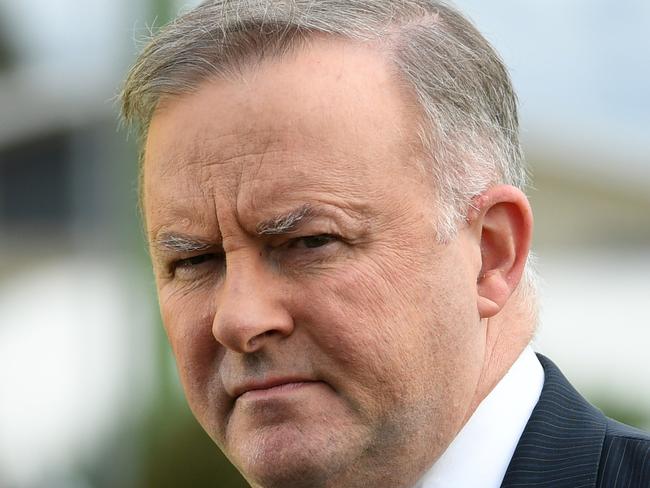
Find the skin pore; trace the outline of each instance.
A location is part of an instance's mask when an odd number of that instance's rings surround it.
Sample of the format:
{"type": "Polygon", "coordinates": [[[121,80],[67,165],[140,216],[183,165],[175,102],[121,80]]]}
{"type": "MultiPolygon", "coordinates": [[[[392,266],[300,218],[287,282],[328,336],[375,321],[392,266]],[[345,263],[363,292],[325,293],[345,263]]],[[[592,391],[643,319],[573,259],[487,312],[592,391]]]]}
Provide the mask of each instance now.
{"type": "Polygon", "coordinates": [[[162,316],[189,404],[200,423],[254,487],[410,487],[441,454],[482,399],[507,370],[528,341],[529,331],[515,320],[518,308],[511,298],[521,276],[530,243],[531,215],[525,196],[512,187],[495,186],[478,198],[466,224],[449,243],[437,240],[435,190],[414,162],[413,140],[407,135],[416,133],[416,121],[384,57],[369,46],[322,38],[284,59],[270,59],[243,72],[240,79],[207,81],[194,93],[165,102],[153,116],[145,148],[144,206],[162,316]]]}

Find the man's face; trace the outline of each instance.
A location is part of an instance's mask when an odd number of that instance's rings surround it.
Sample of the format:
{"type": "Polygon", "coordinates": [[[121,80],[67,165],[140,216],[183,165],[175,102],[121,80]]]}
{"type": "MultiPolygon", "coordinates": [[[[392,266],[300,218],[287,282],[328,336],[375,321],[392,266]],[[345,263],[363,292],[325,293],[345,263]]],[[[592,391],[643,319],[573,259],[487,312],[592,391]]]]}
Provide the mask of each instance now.
{"type": "Polygon", "coordinates": [[[370,48],[321,39],[288,59],[267,61],[233,81],[217,80],[203,84],[197,92],[167,103],[154,115],[146,145],[144,203],[162,315],[190,406],[204,428],[254,486],[409,486],[441,453],[462,425],[473,397],[482,365],[485,335],[476,307],[476,281],[480,266],[479,252],[471,232],[461,229],[457,238],[443,245],[437,241],[434,226],[437,216],[434,190],[414,163],[415,116],[381,56],[370,48]]]}

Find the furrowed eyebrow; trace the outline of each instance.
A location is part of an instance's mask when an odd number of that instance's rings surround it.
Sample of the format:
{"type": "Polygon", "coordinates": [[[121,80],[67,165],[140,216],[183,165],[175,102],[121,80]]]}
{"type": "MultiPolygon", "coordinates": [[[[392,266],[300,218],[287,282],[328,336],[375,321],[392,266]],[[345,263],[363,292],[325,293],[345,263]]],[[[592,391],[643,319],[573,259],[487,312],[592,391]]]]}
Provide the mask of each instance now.
{"type": "Polygon", "coordinates": [[[313,208],[309,204],[305,204],[300,207],[287,213],[279,215],[267,220],[260,222],[256,228],[257,235],[275,235],[291,233],[296,231],[300,223],[314,216],[313,208]]]}
{"type": "Polygon", "coordinates": [[[155,239],[152,244],[155,249],[160,252],[187,253],[207,250],[214,246],[206,241],[182,234],[169,232],[162,234],[155,239]]]}
{"type": "MultiPolygon", "coordinates": [[[[312,218],[318,212],[309,204],[305,204],[289,212],[275,216],[269,219],[260,222],[256,227],[256,233],[261,236],[278,235],[296,232],[300,224],[312,218]]],[[[157,236],[151,243],[152,248],[161,253],[189,253],[203,251],[214,248],[215,244],[208,241],[181,233],[169,232],[164,232],[157,236]]]]}

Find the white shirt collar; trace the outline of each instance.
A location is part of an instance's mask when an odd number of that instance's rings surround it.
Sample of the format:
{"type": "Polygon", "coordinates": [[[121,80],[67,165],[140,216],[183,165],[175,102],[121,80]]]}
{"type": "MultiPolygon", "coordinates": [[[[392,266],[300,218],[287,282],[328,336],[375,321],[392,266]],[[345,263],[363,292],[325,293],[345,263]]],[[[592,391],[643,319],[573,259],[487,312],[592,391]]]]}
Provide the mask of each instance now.
{"type": "Polygon", "coordinates": [[[544,382],[544,371],[531,347],[529,345],[522,353],[507,373],[479,405],[474,413],[443,454],[414,488],[435,488],[464,487],[499,488],[521,435],[535,406],[539,399],[544,382]]]}

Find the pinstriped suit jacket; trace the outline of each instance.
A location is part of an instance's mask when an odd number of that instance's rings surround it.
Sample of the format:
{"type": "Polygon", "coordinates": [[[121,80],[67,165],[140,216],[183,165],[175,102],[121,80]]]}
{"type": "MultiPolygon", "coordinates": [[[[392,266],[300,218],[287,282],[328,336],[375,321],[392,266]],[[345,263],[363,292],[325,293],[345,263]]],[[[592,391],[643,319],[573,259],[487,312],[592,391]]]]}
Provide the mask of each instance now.
{"type": "Polygon", "coordinates": [[[545,383],[539,400],[520,439],[501,486],[505,488],[525,487],[546,488],[650,488],[650,435],[606,417],[582,397],[548,358],[537,354],[545,372],[545,383]]]}

